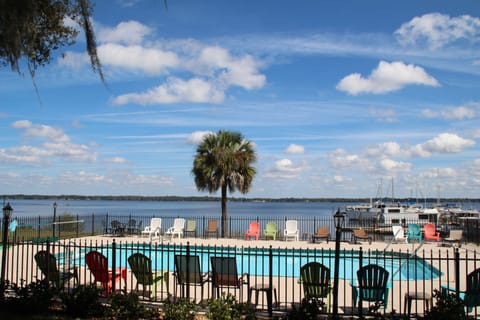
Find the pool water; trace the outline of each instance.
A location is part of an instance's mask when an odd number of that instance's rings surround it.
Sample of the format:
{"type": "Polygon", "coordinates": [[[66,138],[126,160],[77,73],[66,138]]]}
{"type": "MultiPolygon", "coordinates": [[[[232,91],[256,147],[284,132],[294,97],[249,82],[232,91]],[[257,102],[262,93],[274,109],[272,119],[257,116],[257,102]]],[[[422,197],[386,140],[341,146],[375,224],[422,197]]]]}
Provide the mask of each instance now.
{"type": "MultiPolygon", "coordinates": [[[[391,280],[428,280],[440,277],[441,272],[426,261],[416,256],[400,253],[379,251],[370,253],[363,252],[362,266],[372,263],[384,267],[390,274],[391,280]]],[[[221,247],[196,247],[190,246],[190,255],[199,255],[202,272],[210,271],[210,256],[236,256],[238,274],[248,273],[253,276],[268,276],[270,267],[269,250],[264,248],[243,248],[221,247]]],[[[308,262],[315,261],[322,263],[333,271],[334,267],[334,250],[326,250],[272,249],[272,277],[300,277],[300,267],[308,262]]],[[[139,251],[152,259],[152,269],[174,271],[174,256],[178,254],[186,254],[186,247],[182,246],[168,247],[170,246],[157,247],[141,246],[117,247],[116,260],[116,266],[125,266],[128,256],[139,251]]],[[[342,251],[340,257],[339,278],[347,280],[356,279],[356,272],[360,266],[359,251],[342,251]]],[[[97,249],[107,257],[111,265],[112,248],[97,249]]]]}

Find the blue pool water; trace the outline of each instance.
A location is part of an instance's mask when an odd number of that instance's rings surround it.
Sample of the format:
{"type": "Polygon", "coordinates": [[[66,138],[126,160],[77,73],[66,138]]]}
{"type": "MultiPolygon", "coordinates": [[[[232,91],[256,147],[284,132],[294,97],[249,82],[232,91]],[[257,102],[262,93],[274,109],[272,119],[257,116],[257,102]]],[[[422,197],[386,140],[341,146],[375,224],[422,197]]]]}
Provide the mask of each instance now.
{"type": "MultiPolygon", "coordinates": [[[[372,263],[383,266],[390,274],[391,280],[426,280],[438,278],[442,273],[426,261],[415,256],[391,252],[363,252],[362,266],[372,263]]],[[[210,256],[236,256],[238,274],[248,273],[253,276],[268,276],[270,267],[268,249],[256,248],[208,247],[190,247],[190,255],[199,255],[202,272],[210,271],[210,256]]],[[[300,277],[300,267],[308,262],[315,261],[322,263],[333,271],[334,267],[334,250],[306,250],[272,249],[272,277],[300,277]]],[[[117,247],[116,260],[116,266],[125,267],[128,256],[139,251],[152,259],[152,269],[174,271],[174,255],[179,254],[186,254],[186,247],[173,247],[165,246],[161,247],[135,246],[133,247],[117,247]]],[[[360,266],[359,251],[342,251],[340,261],[339,278],[349,280],[356,279],[356,272],[360,266]]],[[[111,248],[98,249],[107,257],[111,264],[112,258],[111,248]]]]}

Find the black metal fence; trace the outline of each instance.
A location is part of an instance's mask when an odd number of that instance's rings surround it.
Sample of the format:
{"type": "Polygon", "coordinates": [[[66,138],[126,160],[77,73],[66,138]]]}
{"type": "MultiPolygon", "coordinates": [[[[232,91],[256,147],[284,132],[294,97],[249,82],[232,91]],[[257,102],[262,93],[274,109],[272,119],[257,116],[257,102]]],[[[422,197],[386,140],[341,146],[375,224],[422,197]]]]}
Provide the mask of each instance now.
{"type": "MultiPolygon", "coordinates": [[[[40,238],[40,242],[53,237],[61,239],[70,238],[77,238],[83,236],[91,236],[114,232],[116,230],[112,226],[112,222],[119,222],[123,227],[122,232],[117,232],[117,236],[121,235],[136,234],[150,224],[151,216],[140,216],[134,215],[126,216],[108,215],[110,214],[98,215],[94,214],[88,215],[75,215],[69,214],[58,217],[54,224],[52,217],[27,217],[23,216],[17,217],[17,227],[15,232],[9,232],[9,239],[35,240],[40,238]]],[[[243,239],[251,221],[257,221],[263,229],[268,222],[275,222],[277,227],[277,239],[282,239],[286,220],[296,220],[298,224],[299,236],[301,240],[309,240],[319,226],[329,226],[331,235],[335,234],[333,217],[310,217],[288,216],[283,217],[249,216],[242,217],[228,217],[227,222],[228,229],[226,233],[228,238],[243,239]]],[[[447,236],[450,229],[462,229],[465,242],[480,244],[480,220],[465,220],[465,223],[456,225],[445,225],[437,224],[437,229],[441,230],[443,236],[447,236]]],[[[347,221],[346,228],[365,228],[371,235],[374,240],[384,241],[392,237],[391,226],[386,225],[378,226],[369,221],[359,221],[347,221]]],[[[217,220],[219,228],[221,228],[220,217],[216,216],[202,216],[187,218],[195,221],[197,237],[205,237],[207,226],[209,220],[217,220]]],[[[156,216],[162,219],[161,233],[173,225],[174,216],[156,216]]],[[[405,221],[404,228],[410,223],[417,223],[417,221],[405,221]]]]}
{"type": "MultiPolygon", "coordinates": [[[[212,277],[212,257],[229,257],[235,259],[235,269],[226,270],[228,281],[218,290],[232,292],[242,302],[251,301],[257,308],[273,312],[287,312],[294,305],[298,305],[305,296],[300,270],[301,266],[313,261],[323,264],[333,272],[334,264],[334,250],[320,244],[313,248],[292,248],[283,246],[283,242],[275,241],[265,247],[180,244],[142,241],[128,242],[121,238],[107,238],[99,241],[77,239],[39,242],[25,241],[9,241],[8,246],[1,250],[8,250],[5,276],[8,281],[19,284],[26,283],[52,276],[51,272],[42,271],[38,261],[35,257],[38,252],[43,251],[53,254],[56,259],[55,265],[48,265],[49,271],[54,268],[63,274],[67,273],[72,276],[65,278],[65,287],[70,288],[75,285],[92,283],[103,284],[104,294],[120,289],[137,293],[149,300],[160,301],[172,297],[186,296],[197,301],[215,296],[220,278],[212,277]],[[157,285],[139,285],[140,279],[129,259],[132,255],[140,252],[151,261],[151,267],[142,271],[162,276],[157,285]],[[86,264],[86,253],[97,251],[108,259],[108,269],[120,276],[116,281],[114,276],[102,282],[95,276],[92,267],[86,264]],[[183,271],[175,263],[175,256],[198,257],[198,267],[186,265],[183,271]],[[196,273],[206,275],[208,282],[196,281],[196,273]],[[232,280],[247,274],[240,283],[232,280]],[[180,278],[186,271],[188,275],[183,283],[180,278]]],[[[354,302],[357,288],[357,271],[362,266],[373,264],[382,266],[389,273],[388,290],[385,312],[409,313],[408,302],[412,302],[410,313],[424,313],[428,303],[431,308],[433,291],[448,287],[458,294],[466,289],[466,275],[480,267],[476,252],[462,248],[444,247],[431,247],[427,250],[418,243],[408,247],[394,244],[387,250],[365,250],[360,245],[340,250],[339,292],[338,297],[339,313],[350,314],[366,313],[367,303],[362,303],[363,309],[358,307],[359,301],[354,302]]],[[[85,227],[89,228],[95,224],[82,218],[85,227]]],[[[250,220],[235,221],[240,226],[250,220]]],[[[475,308],[469,315],[478,316],[475,308]]],[[[324,302],[327,306],[330,297],[326,297],[324,302]]],[[[323,220],[314,221],[324,225],[323,220]]],[[[325,312],[332,313],[326,307],[325,312]]],[[[55,282],[57,278],[48,280],[55,282]]],[[[314,225],[307,230],[313,230],[314,225]]]]}

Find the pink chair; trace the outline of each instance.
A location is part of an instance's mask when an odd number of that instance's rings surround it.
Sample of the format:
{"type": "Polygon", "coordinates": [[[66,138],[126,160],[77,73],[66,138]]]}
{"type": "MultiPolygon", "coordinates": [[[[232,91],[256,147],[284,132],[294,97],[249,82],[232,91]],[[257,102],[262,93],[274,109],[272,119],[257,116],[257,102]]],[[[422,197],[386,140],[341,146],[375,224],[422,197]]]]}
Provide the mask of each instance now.
{"type": "Polygon", "coordinates": [[[436,228],[434,224],[429,223],[424,225],[424,240],[430,240],[439,241],[440,239],[440,233],[436,231],[436,228]]]}
{"type": "Polygon", "coordinates": [[[249,240],[251,236],[252,237],[255,237],[257,241],[258,240],[260,231],[260,223],[255,221],[250,223],[249,230],[246,231],[246,239],[249,240]]]}

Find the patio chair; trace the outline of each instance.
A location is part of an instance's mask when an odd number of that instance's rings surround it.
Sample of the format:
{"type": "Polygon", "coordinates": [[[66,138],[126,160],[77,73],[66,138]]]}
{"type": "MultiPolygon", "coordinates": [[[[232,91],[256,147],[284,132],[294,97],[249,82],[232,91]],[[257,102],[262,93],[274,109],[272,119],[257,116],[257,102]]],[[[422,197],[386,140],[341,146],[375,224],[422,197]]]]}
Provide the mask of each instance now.
{"type": "Polygon", "coordinates": [[[274,240],[276,240],[277,231],[277,227],[276,222],[268,222],[263,232],[264,237],[266,240],[269,236],[270,237],[274,240]]]}
{"type": "Polygon", "coordinates": [[[193,233],[193,234],[196,239],[197,235],[196,224],[196,220],[188,220],[186,224],[186,227],[184,231],[184,235],[187,236],[193,233]]]}
{"type": "Polygon", "coordinates": [[[436,231],[436,227],[434,224],[428,223],[424,225],[424,240],[430,240],[439,241],[441,237],[440,238],[440,233],[436,231]]]}
{"type": "Polygon", "coordinates": [[[114,235],[123,235],[125,231],[126,227],[125,224],[117,220],[112,220],[111,223],[110,233],[114,235]]]}
{"type": "Polygon", "coordinates": [[[129,219],[129,220],[126,226],[127,230],[127,233],[131,235],[140,233],[142,222],[141,219],[138,224],[138,226],[135,219],[129,219]]]}
{"type": "Polygon", "coordinates": [[[407,243],[408,241],[407,237],[405,236],[403,227],[399,225],[396,225],[392,226],[393,237],[393,241],[396,242],[403,242],[407,243]]]}
{"type": "Polygon", "coordinates": [[[417,224],[409,224],[408,227],[407,236],[407,240],[409,243],[413,241],[411,240],[416,240],[417,242],[422,243],[423,241],[422,233],[419,225],[417,224]]]}
{"type": "Polygon", "coordinates": [[[205,231],[205,237],[209,237],[210,234],[215,234],[217,239],[219,234],[218,227],[218,221],[216,220],[209,220],[208,223],[207,228],[205,231]]]}
{"type": "Polygon", "coordinates": [[[352,229],[353,233],[353,243],[359,243],[356,241],[360,240],[367,241],[370,245],[372,241],[372,237],[366,233],[365,229],[359,228],[357,229],[352,229]]]}
{"type": "MultiPolygon", "coordinates": [[[[466,290],[461,290],[460,293],[459,298],[463,300],[468,313],[472,312],[474,308],[480,306],[480,268],[478,268],[473,271],[467,275],[466,280],[466,290]]],[[[451,288],[447,286],[442,286],[441,291],[443,295],[449,292],[456,292],[456,288],[451,288]]]]}
{"type": "Polygon", "coordinates": [[[318,262],[310,262],[300,267],[300,277],[305,299],[309,300],[313,298],[316,299],[322,299],[327,298],[327,312],[331,311],[330,310],[330,303],[332,288],[330,281],[330,269],[318,262]]]}
{"type": "Polygon", "coordinates": [[[36,253],[34,257],[37,265],[42,273],[45,277],[45,280],[52,284],[52,285],[58,289],[62,289],[67,281],[73,278],[74,282],[78,283],[78,272],[76,267],[66,269],[62,270],[57,266],[57,260],[55,256],[47,251],[43,250],[36,253]]]}
{"type": "Polygon", "coordinates": [[[286,242],[289,238],[292,238],[297,241],[299,240],[299,231],[297,227],[298,223],[297,220],[287,220],[285,225],[284,234],[284,238],[286,242]]]}
{"type": "Polygon", "coordinates": [[[162,222],[161,218],[151,218],[150,225],[145,227],[146,228],[142,231],[142,235],[146,234],[149,235],[150,240],[152,240],[153,237],[151,236],[155,236],[160,237],[161,226],[161,222],[162,222]]]}
{"type": "Polygon", "coordinates": [[[443,243],[451,245],[454,243],[457,243],[460,248],[463,237],[463,230],[450,230],[449,236],[443,239],[443,243]]]}
{"type": "Polygon", "coordinates": [[[156,287],[158,282],[164,282],[166,286],[168,293],[169,283],[169,274],[168,270],[157,272],[152,272],[152,266],[151,259],[141,253],[135,253],[127,258],[131,270],[137,280],[136,287],[137,293],[141,284],[144,292],[148,292],[148,296],[151,296],[152,293],[156,293],[156,287]],[[152,291],[146,291],[147,286],[152,286],[152,291]]]}
{"type": "Polygon", "coordinates": [[[175,265],[175,271],[174,275],[176,279],[177,286],[181,286],[182,290],[181,296],[185,298],[185,290],[187,286],[192,285],[201,287],[201,300],[203,300],[204,292],[204,285],[210,281],[210,275],[207,273],[201,273],[200,260],[198,255],[175,255],[174,259],[175,265]]]}
{"type": "Polygon", "coordinates": [[[318,228],[317,226],[317,230],[316,234],[313,234],[312,237],[312,243],[315,243],[317,239],[322,240],[320,239],[325,239],[327,243],[329,242],[330,238],[330,231],[328,227],[323,226],[319,226],[318,228]]]}
{"type": "Polygon", "coordinates": [[[174,221],[173,226],[167,229],[167,230],[165,233],[165,235],[170,235],[173,240],[174,235],[178,235],[179,240],[183,235],[183,233],[185,226],[185,219],[183,218],[175,218],[174,221]]]}
{"type": "Polygon", "coordinates": [[[89,251],[85,257],[87,266],[93,274],[95,283],[100,282],[102,286],[104,291],[109,295],[112,290],[112,282],[118,280],[120,285],[123,278],[126,284],[126,268],[122,268],[119,270],[115,270],[115,273],[111,270],[108,269],[108,262],[107,258],[101,253],[97,251],[89,251]]]}
{"type": "Polygon", "coordinates": [[[252,237],[255,237],[257,241],[258,240],[260,231],[260,223],[255,221],[253,222],[251,222],[248,230],[247,230],[245,235],[246,239],[247,240],[248,240],[252,237]]]}
{"type": "Polygon", "coordinates": [[[239,277],[237,270],[237,265],[235,257],[214,256],[210,257],[211,261],[212,271],[212,294],[214,298],[216,289],[216,296],[220,298],[220,288],[232,288],[239,289],[240,297],[239,302],[242,302],[243,285],[249,286],[249,274],[245,273],[239,277]]]}
{"type": "Polygon", "coordinates": [[[356,306],[358,301],[359,312],[362,307],[362,302],[378,302],[383,303],[384,313],[388,305],[389,283],[388,284],[389,272],[381,266],[374,264],[370,264],[360,268],[357,272],[357,283],[350,282],[352,289],[352,298],[353,306],[356,306]]]}

